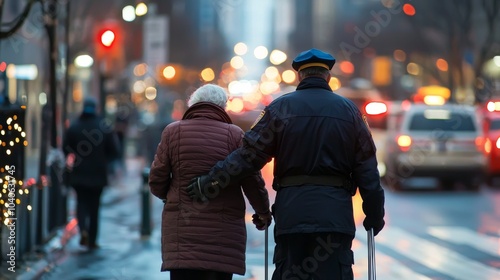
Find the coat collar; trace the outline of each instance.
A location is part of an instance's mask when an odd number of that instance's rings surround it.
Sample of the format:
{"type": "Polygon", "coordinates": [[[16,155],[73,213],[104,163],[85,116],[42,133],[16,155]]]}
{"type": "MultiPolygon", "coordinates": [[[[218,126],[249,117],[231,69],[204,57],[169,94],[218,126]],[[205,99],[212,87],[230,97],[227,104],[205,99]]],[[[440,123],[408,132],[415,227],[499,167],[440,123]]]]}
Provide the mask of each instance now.
{"type": "Polygon", "coordinates": [[[297,87],[297,90],[300,90],[312,88],[322,88],[327,90],[332,91],[332,90],[329,85],[325,80],[325,79],[318,77],[307,77],[301,81],[297,87]]]}
{"type": "Polygon", "coordinates": [[[232,125],[232,120],[223,108],[219,106],[209,102],[200,102],[191,106],[184,114],[182,119],[197,119],[202,118],[211,119],[227,123],[232,125]]]}

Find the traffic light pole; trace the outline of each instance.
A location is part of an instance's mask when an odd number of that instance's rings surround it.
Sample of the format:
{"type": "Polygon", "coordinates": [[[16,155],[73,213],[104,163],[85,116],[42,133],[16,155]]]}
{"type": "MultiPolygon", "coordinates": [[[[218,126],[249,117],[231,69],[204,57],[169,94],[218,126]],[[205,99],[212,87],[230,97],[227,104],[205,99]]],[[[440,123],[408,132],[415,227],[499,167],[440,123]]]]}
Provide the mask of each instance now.
{"type": "Polygon", "coordinates": [[[101,112],[102,117],[106,117],[106,102],[107,94],[106,89],[107,75],[105,70],[101,68],[100,66],[98,70],[99,86],[99,100],[101,112]]]}
{"type": "Polygon", "coordinates": [[[58,227],[63,226],[66,222],[67,207],[66,206],[66,196],[62,184],[62,174],[64,161],[64,157],[59,149],[58,140],[58,131],[57,96],[58,98],[57,89],[56,69],[58,56],[57,52],[56,29],[57,25],[57,4],[56,0],[51,0],[48,4],[48,14],[46,24],[46,28],[49,41],[49,70],[50,108],[51,114],[50,118],[51,130],[50,139],[51,149],[48,160],[50,173],[49,204],[49,209],[48,230],[52,231],[58,227]]]}

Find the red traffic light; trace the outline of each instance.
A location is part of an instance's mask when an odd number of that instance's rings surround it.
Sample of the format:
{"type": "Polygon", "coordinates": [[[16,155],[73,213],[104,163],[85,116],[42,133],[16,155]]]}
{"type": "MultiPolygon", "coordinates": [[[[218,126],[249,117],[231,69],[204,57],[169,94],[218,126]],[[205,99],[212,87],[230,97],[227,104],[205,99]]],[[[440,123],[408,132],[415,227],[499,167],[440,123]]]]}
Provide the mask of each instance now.
{"type": "Polygon", "coordinates": [[[107,29],[102,31],[99,37],[101,44],[105,47],[109,48],[113,45],[116,40],[116,37],[115,32],[109,29],[107,29]]]}
{"type": "Polygon", "coordinates": [[[415,7],[411,4],[404,4],[403,7],[403,11],[406,15],[410,16],[414,16],[416,13],[415,7]]]}

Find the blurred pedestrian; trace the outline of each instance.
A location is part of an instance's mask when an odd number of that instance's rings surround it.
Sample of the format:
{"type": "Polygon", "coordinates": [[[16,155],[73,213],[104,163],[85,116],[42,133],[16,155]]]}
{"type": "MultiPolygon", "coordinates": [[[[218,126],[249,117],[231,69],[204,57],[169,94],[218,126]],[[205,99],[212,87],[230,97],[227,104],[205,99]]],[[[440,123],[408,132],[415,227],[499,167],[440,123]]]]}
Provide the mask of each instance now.
{"type": "Polygon", "coordinates": [[[259,215],[270,218],[268,194],[262,177],[259,171],[254,172],[234,183],[234,186],[207,203],[194,203],[185,191],[190,179],[205,173],[218,161],[223,159],[231,152],[240,146],[243,135],[242,129],[233,124],[225,109],[227,101],[227,95],[224,89],[216,85],[208,84],[197,89],[191,96],[188,102],[189,108],[180,121],[173,122],[164,129],[150,171],[149,184],[152,194],[165,201],[162,216],[162,261],[161,271],[170,271],[170,280],[219,280],[232,279],[233,274],[245,274],[246,229],[245,222],[245,202],[242,190],[253,208],[259,215]]]}
{"type": "Polygon", "coordinates": [[[89,97],[84,100],[82,114],[70,126],[65,134],[63,148],[65,155],[71,159],[72,165],[67,177],[67,183],[76,191],[77,203],[76,211],[80,235],[80,244],[86,246],[90,249],[94,249],[98,248],[97,240],[99,221],[100,198],[104,188],[108,183],[108,172],[109,162],[116,159],[119,155],[119,144],[117,138],[112,129],[97,113],[97,101],[93,98],[89,97]]]}
{"type": "MultiPolygon", "coordinates": [[[[126,147],[125,143],[129,125],[129,112],[127,111],[119,111],[115,117],[114,128],[116,134],[120,145],[119,155],[117,159],[118,167],[123,171],[125,168],[125,157],[126,147]]],[[[125,105],[120,105],[123,106],[125,105]]]]}
{"type": "Polygon", "coordinates": [[[336,279],[353,279],[352,267],[354,258],[351,248],[355,233],[355,227],[351,195],[355,194],[358,186],[363,202],[363,210],[366,216],[363,223],[366,230],[373,228],[375,235],[384,227],[384,195],[377,168],[376,149],[368,126],[362,114],[353,102],[334,93],[329,85],[330,73],[335,61],[332,55],[316,49],[301,52],[294,60],[292,66],[298,73],[299,83],[297,89],[278,98],[265,108],[251,129],[245,134],[243,147],[233,152],[223,161],[218,162],[207,175],[200,176],[188,186],[188,191],[194,199],[217,199],[218,190],[221,195],[232,189],[226,185],[259,169],[274,157],[274,175],[273,188],[278,192],[272,210],[275,223],[275,246],[274,261],[276,267],[272,279],[313,279],[317,280],[336,279]]]}

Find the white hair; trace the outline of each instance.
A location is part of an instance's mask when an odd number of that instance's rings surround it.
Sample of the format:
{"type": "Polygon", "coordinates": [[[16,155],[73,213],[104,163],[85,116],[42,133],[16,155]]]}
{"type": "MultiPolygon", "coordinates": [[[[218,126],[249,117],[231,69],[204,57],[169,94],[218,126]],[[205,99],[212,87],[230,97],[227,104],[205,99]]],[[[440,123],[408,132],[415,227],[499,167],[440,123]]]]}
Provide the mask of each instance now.
{"type": "Polygon", "coordinates": [[[195,104],[201,102],[209,102],[217,105],[225,109],[227,104],[228,96],[225,90],[221,87],[217,85],[211,84],[207,84],[200,87],[195,91],[193,92],[188,101],[188,106],[190,107],[195,104]]]}

